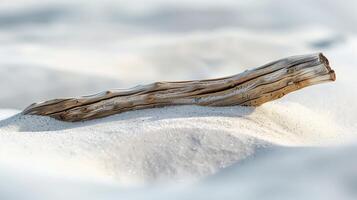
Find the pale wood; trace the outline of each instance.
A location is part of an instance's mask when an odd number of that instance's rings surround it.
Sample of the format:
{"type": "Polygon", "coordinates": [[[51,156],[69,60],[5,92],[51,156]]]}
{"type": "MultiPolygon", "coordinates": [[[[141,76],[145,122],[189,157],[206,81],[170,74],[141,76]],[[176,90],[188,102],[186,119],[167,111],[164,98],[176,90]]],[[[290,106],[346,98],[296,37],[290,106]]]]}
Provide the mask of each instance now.
{"type": "Polygon", "coordinates": [[[31,115],[39,115],[48,116],[65,121],[81,121],[99,118],[127,111],[148,108],[176,105],[224,106],[240,105],[245,106],[258,106],[266,102],[277,99],[289,93],[311,85],[335,80],[335,73],[330,67],[327,59],[320,53],[314,54],[290,57],[269,63],[261,67],[228,77],[206,80],[201,80],[174,82],[157,82],[152,84],[140,86],[125,90],[118,90],[108,91],[94,95],[75,98],[70,98],[56,99],[40,103],[33,104],[24,110],[22,114],[31,115]]]}

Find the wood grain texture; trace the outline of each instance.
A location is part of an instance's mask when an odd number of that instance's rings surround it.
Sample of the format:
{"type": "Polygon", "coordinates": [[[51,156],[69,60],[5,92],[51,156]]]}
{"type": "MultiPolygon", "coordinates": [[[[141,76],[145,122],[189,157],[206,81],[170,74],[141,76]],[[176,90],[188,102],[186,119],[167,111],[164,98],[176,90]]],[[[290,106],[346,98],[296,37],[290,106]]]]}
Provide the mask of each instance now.
{"type": "Polygon", "coordinates": [[[265,65],[233,76],[215,79],[187,81],[173,82],[157,82],[152,84],[140,86],[125,90],[118,90],[108,91],[93,95],[76,98],[70,98],[56,99],[39,103],[34,103],[22,112],[26,115],[38,115],[49,116],[60,120],[73,122],[94,119],[132,110],[173,105],[227,106],[237,105],[250,106],[258,106],[266,102],[280,98],[289,93],[311,85],[335,80],[335,72],[330,68],[328,60],[320,53],[316,54],[304,55],[290,57],[269,63],[265,65]]]}

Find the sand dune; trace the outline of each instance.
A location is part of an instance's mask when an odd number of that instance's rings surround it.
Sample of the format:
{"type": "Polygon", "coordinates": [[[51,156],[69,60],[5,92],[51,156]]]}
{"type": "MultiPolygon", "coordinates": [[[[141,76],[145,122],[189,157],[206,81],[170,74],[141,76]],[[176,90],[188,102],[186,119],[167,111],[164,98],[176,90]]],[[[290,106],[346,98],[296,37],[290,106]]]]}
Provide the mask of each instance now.
{"type": "Polygon", "coordinates": [[[145,0],[127,1],[106,0],[88,3],[88,1],[13,0],[0,3],[0,199],[220,199],[356,199],[356,163],[354,157],[356,153],[357,109],[356,103],[357,95],[356,83],[357,63],[355,56],[357,47],[355,1],[311,0],[295,1],[271,0],[262,2],[229,0],[218,1],[196,0],[170,1],[156,0],[149,3],[145,0]],[[80,123],[64,123],[47,117],[23,116],[18,112],[33,102],[55,98],[90,94],[113,88],[124,88],[160,80],[180,80],[212,78],[235,74],[283,57],[323,51],[338,75],[336,82],[307,88],[257,108],[235,107],[216,108],[189,106],[177,106],[128,112],[102,119],[80,123]]]}

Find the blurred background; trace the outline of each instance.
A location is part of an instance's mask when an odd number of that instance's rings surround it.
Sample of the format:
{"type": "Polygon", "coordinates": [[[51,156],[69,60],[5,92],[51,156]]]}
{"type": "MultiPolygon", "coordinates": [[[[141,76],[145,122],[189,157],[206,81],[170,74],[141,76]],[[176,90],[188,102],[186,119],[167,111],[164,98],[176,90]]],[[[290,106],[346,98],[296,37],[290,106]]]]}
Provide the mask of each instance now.
{"type": "Polygon", "coordinates": [[[243,70],[261,65],[273,60],[292,55],[324,51],[333,61],[344,62],[345,57],[353,56],[356,48],[357,17],[356,13],[357,5],[356,0],[346,0],[342,2],[334,0],[268,0],[264,1],[252,0],[179,0],[102,0],[98,1],[72,0],[2,0],[0,6],[0,108],[22,109],[33,102],[58,97],[78,96],[99,92],[106,89],[128,87],[160,80],[184,80],[219,77],[238,73],[243,70]],[[337,51],[343,45],[344,52],[337,51]]]}
{"type": "MultiPolygon", "coordinates": [[[[242,134],[235,138],[229,131],[225,137],[212,137],[212,133],[220,134],[224,131],[202,126],[193,130],[176,127],[173,121],[147,119],[141,121],[119,120],[109,124],[102,121],[88,125],[77,124],[67,130],[62,131],[26,132],[21,123],[31,118],[3,120],[0,131],[1,160],[28,155],[29,165],[33,164],[38,152],[44,152],[46,162],[37,164],[45,168],[48,163],[78,173],[91,166],[79,159],[87,156],[92,163],[111,166],[107,171],[120,174],[130,173],[133,165],[154,178],[162,176],[169,177],[188,171],[193,178],[198,177],[198,183],[166,184],[164,188],[153,184],[146,187],[133,188],[119,187],[116,182],[108,185],[100,180],[85,181],[60,175],[50,178],[42,171],[36,175],[21,164],[6,168],[0,165],[0,200],[15,197],[19,199],[49,199],[57,195],[58,199],[73,195],[81,199],[149,199],[240,199],[280,199],[350,199],[356,199],[357,177],[356,146],[340,148],[325,148],[309,147],[309,142],[294,149],[290,145],[310,137],[319,139],[328,137],[333,142],[347,135],[356,136],[357,130],[356,82],[357,68],[357,0],[349,0],[172,0],[0,0],[0,118],[9,117],[4,108],[14,114],[34,102],[55,98],[86,95],[110,89],[131,87],[156,81],[172,81],[213,78],[236,74],[271,61],[293,55],[323,52],[328,58],[337,75],[337,82],[307,88],[259,108],[250,116],[220,119],[221,116],[213,116],[205,123],[233,129],[242,134]],[[232,147],[233,138],[238,140],[245,133],[253,133],[266,139],[275,134],[276,127],[287,132],[276,137],[292,139],[291,143],[274,144],[276,148],[260,151],[250,158],[224,169],[218,166],[228,158],[247,152],[255,140],[249,140],[232,147]],[[175,137],[189,141],[179,146],[189,152],[194,148],[208,150],[189,157],[177,155],[174,146],[177,142],[175,137]],[[62,156],[64,161],[81,163],[80,167],[70,167],[52,162],[51,157],[62,156]],[[212,145],[205,146],[192,140],[207,133],[212,145]],[[152,167],[144,161],[151,161],[169,169],[167,174],[155,173],[161,169],[152,167]],[[145,132],[147,141],[139,137],[130,137],[130,132],[145,132]],[[7,153],[7,146],[19,151],[18,155],[7,153]],[[150,130],[154,126],[159,132],[152,137],[150,130]],[[216,173],[203,177],[205,170],[216,173]],[[129,164],[125,162],[127,158],[134,161],[129,164]],[[236,151],[225,151],[229,146],[236,151]],[[15,121],[6,127],[6,121],[15,121]],[[164,154],[170,150],[175,154],[164,154]],[[130,139],[122,140],[123,135],[130,139]],[[136,124],[142,125],[136,130],[136,124]],[[224,142],[216,141],[223,138],[224,142]],[[110,127],[116,125],[117,129],[110,127]]],[[[45,127],[58,123],[36,118],[45,127]]],[[[30,121],[27,128],[42,130],[30,121]]],[[[172,110],[176,113],[185,113],[185,110],[172,110]]],[[[195,126],[197,121],[189,119],[195,126]]]]}

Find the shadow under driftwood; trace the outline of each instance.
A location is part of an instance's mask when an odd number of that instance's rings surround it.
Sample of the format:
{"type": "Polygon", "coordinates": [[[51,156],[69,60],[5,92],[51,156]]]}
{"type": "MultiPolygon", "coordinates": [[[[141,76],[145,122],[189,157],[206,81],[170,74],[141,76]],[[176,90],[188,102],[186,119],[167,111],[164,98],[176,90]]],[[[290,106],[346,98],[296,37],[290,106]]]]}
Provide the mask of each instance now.
{"type": "Polygon", "coordinates": [[[17,126],[20,132],[31,132],[54,131],[70,129],[81,127],[90,126],[97,124],[136,120],[136,123],[151,122],[169,119],[185,119],[205,117],[219,117],[244,118],[254,112],[255,107],[234,106],[230,107],[208,107],[210,108],[199,106],[166,106],[168,107],[130,111],[99,119],[89,121],[73,123],[60,121],[46,116],[24,115],[20,113],[4,120],[0,121],[0,128],[15,126],[17,126]]]}

